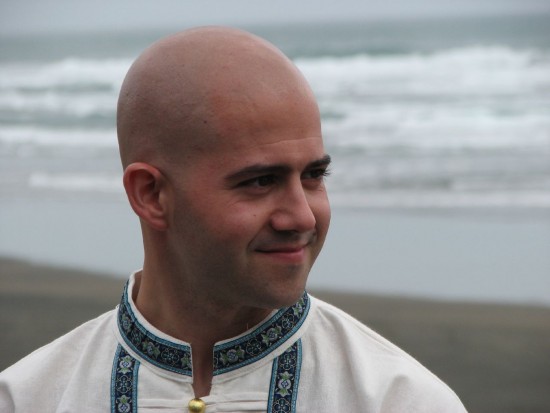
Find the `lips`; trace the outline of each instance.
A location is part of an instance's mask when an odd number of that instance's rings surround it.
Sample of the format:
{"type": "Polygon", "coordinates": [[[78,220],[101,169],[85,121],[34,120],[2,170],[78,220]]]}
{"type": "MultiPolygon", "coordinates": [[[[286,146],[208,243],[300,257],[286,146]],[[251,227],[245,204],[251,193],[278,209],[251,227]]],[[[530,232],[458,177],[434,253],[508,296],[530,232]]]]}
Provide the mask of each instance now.
{"type": "Polygon", "coordinates": [[[283,246],[258,249],[258,252],[269,253],[293,253],[298,252],[304,250],[307,245],[306,243],[306,245],[294,246],[283,246]]]}
{"type": "Polygon", "coordinates": [[[256,243],[254,250],[257,253],[276,261],[288,264],[302,264],[307,260],[309,247],[316,242],[317,236],[317,231],[312,231],[305,233],[293,233],[264,238],[264,239],[256,243]]]}
{"type": "Polygon", "coordinates": [[[306,257],[306,248],[308,244],[302,245],[274,246],[255,250],[264,256],[283,263],[290,264],[299,264],[303,263],[306,257]]]}

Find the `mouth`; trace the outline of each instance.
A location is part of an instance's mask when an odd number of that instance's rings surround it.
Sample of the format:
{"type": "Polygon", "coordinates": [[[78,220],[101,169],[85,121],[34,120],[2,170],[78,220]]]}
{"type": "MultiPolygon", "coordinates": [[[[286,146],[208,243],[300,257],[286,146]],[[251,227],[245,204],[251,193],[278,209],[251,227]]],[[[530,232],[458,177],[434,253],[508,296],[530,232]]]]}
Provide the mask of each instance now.
{"type": "Polygon", "coordinates": [[[303,245],[295,246],[280,246],[258,249],[256,251],[261,254],[265,256],[281,262],[293,264],[300,264],[304,262],[306,257],[306,248],[308,244],[303,245]]]}

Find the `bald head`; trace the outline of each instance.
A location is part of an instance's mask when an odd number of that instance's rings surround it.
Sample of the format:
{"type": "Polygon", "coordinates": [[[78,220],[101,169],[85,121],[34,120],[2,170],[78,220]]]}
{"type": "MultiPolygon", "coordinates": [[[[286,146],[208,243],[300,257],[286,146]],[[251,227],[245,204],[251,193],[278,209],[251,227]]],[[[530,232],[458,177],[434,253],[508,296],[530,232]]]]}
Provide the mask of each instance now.
{"type": "Polygon", "coordinates": [[[164,292],[176,299],[178,309],[182,302],[201,302],[207,307],[232,308],[235,314],[245,314],[254,308],[263,319],[267,309],[272,310],[296,301],[303,290],[307,275],[322,245],[328,227],[330,212],[323,179],[329,160],[322,142],[319,111],[311,89],[293,63],[271,44],[251,34],[235,29],[210,27],[190,30],[166,38],[154,44],[139,57],[129,71],[121,90],[118,111],[118,134],[124,171],[123,182],[131,206],[140,218],[145,252],[142,282],[138,290],[151,292],[140,303],[150,303],[156,315],[164,292]],[[299,251],[281,253],[294,258],[268,258],[264,253],[278,255],[278,248],[291,248],[299,251]],[[210,291],[205,301],[195,299],[201,291],[210,291]]]}
{"type": "MultiPolygon", "coordinates": [[[[181,162],[183,158],[217,143],[221,139],[230,139],[231,134],[238,133],[242,116],[253,112],[263,102],[274,104],[288,104],[290,100],[298,106],[315,104],[315,99],[306,81],[291,61],[275,47],[261,38],[240,30],[220,27],[204,27],[185,31],[165,38],[152,45],[134,62],[124,81],[118,102],[117,125],[121,158],[124,167],[133,162],[145,162],[160,166],[176,161],[181,162]]],[[[261,128],[265,126],[248,122],[248,128],[261,128]]]]}

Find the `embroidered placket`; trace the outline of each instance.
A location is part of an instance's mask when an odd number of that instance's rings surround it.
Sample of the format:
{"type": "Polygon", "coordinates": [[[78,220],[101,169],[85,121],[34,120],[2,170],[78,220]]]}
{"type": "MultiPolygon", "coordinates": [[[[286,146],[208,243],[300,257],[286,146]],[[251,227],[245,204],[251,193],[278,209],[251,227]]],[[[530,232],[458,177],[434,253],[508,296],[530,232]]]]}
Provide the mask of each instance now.
{"type": "Polygon", "coordinates": [[[298,388],[302,358],[302,351],[301,340],[299,340],[288,349],[274,360],[273,365],[271,382],[267,409],[268,413],[291,413],[296,411],[296,401],[298,393],[298,388]]]}
{"type": "MultiPolygon", "coordinates": [[[[273,361],[272,371],[267,410],[268,413],[292,413],[296,411],[296,404],[302,359],[302,351],[301,340],[299,340],[273,361]]],[[[119,345],[116,352],[113,363],[111,386],[111,413],[137,413],[137,395],[138,375],[140,363],[129,354],[119,345]]]]}
{"type": "MultiPolygon", "coordinates": [[[[307,317],[310,307],[310,299],[306,291],[294,306],[281,309],[268,320],[252,332],[240,338],[214,347],[214,376],[226,373],[253,363],[266,356],[285,343],[302,325],[307,317]]],[[[188,345],[177,343],[158,337],[141,324],[133,312],[129,302],[127,283],[118,311],[118,327],[122,337],[131,350],[150,363],[167,370],[192,377],[191,349],[188,345]]],[[[273,360],[267,411],[271,413],[291,413],[295,411],[302,356],[301,339],[273,360]]],[[[111,413],[137,413],[137,383],[140,363],[119,344],[113,362],[111,392],[111,413]]]]}
{"type": "Polygon", "coordinates": [[[113,363],[111,385],[111,413],[137,413],[137,387],[139,367],[140,363],[124,350],[122,346],[118,344],[113,363]]]}

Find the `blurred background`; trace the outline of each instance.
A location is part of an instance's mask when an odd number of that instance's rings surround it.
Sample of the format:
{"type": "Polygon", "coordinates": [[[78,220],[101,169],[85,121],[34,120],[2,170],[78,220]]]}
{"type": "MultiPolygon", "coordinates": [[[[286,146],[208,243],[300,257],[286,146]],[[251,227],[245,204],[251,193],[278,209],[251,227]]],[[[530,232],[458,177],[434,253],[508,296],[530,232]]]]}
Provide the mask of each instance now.
{"type": "Polygon", "coordinates": [[[328,184],[333,211],[330,235],[310,277],[309,288],[372,326],[426,364],[454,388],[472,412],[550,412],[550,142],[550,0],[395,0],[391,2],[350,0],[254,1],[141,1],[23,0],[0,2],[0,284],[0,370],[33,349],[115,304],[123,281],[143,263],[139,225],[123,194],[116,136],[115,113],[118,91],[129,65],[146,46],[169,33],[197,25],[220,24],[245,28],[271,41],[292,58],[310,82],[319,101],[326,147],[334,161],[328,184]]]}
{"type": "Polygon", "coordinates": [[[311,277],[312,287],[457,299],[550,304],[550,1],[404,1],[390,2],[329,1],[233,2],[131,1],[25,1],[0,4],[0,255],[105,272],[124,278],[142,263],[138,223],[126,203],[122,190],[115,129],[115,110],[119,87],[131,62],[149,44],[166,34],[195,25],[222,24],[242,27],[268,39],[290,56],[307,76],[319,100],[327,149],[335,161],[329,187],[334,213],[332,229],[326,247],[311,277]]]}

